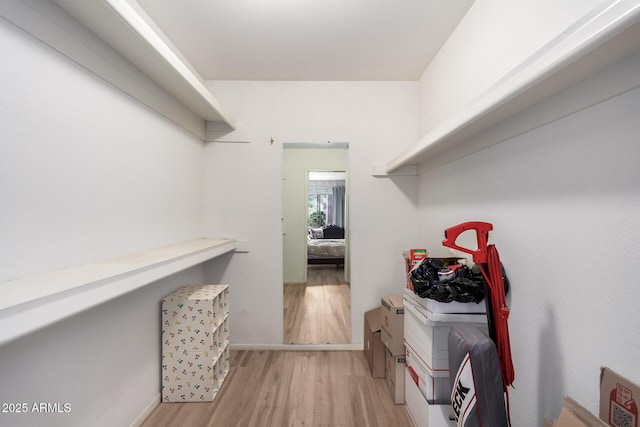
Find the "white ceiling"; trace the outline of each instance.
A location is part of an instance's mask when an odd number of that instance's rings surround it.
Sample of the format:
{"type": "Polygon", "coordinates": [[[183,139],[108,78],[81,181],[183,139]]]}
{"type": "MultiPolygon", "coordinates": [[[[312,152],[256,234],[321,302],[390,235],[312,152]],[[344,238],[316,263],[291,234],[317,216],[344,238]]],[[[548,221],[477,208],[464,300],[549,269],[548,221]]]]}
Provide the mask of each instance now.
{"type": "Polygon", "coordinates": [[[208,80],[417,80],[472,4],[474,0],[138,0],[139,4],[201,75],[208,80]]]}

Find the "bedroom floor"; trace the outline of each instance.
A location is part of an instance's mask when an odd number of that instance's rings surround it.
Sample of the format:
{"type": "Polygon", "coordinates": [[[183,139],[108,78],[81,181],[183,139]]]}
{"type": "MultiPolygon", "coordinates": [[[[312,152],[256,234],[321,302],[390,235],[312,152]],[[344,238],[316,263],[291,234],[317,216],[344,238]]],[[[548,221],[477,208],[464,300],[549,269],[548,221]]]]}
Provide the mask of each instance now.
{"type": "Polygon", "coordinates": [[[344,281],[344,270],[335,266],[314,265],[308,267],[307,283],[290,283],[284,284],[284,344],[347,344],[351,342],[350,323],[350,284],[344,281]]]}

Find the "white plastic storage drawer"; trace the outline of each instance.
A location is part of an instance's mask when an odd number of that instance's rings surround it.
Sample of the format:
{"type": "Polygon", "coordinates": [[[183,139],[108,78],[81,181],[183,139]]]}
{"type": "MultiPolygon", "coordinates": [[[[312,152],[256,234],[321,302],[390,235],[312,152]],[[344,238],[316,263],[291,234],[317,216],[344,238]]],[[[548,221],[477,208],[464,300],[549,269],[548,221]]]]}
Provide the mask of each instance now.
{"type": "Polygon", "coordinates": [[[404,338],[405,344],[424,364],[429,374],[434,377],[449,377],[448,354],[448,334],[451,326],[461,323],[471,323],[486,331],[486,314],[440,314],[436,316],[422,307],[419,307],[405,298],[404,303],[405,310],[404,323],[404,338]],[[438,321],[431,320],[435,317],[442,320],[438,321]]]}
{"type": "Polygon", "coordinates": [[[449,420],[449,414],[453,412],[450,404],[429,404],[425,399],[418,387],[413,381],[409,372],[405,369],[405,403],[410,416],[416,427],[455,427],[455,421],[449,420]]]}
{"type": "Polygon", "coordinates": [[[451,390],[450,377],[433,377],[429,372],[425,365],[409,347],[407,347],[405,360],[406,368],[415,384],[417,384],[420,391],[429,404],[446,404],[450,403],[451,397],[451,390]]]}

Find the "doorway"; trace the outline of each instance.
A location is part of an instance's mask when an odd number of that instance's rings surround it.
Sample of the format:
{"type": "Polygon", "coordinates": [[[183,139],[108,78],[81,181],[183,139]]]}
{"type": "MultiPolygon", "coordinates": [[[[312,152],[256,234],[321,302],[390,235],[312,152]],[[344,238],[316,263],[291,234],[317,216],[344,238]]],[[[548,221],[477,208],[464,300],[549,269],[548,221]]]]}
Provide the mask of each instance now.
{"type": "Polygon", "coordinates": [[[348,144],[298,144],[283,144],[283,246],[284,344],[349,344],[351,340],[350,324],[349,245],[348,207],[349,193],[348,166],[348,144]]]}

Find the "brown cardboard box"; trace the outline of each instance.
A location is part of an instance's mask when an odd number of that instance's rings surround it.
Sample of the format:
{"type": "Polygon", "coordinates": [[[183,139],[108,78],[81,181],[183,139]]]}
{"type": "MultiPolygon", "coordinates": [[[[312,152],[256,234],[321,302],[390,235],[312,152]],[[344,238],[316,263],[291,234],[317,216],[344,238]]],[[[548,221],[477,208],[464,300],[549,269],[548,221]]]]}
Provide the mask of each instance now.
{"type": "Polygon", "coordinates": [[[603,422],[585,408],[579,403],[570,397],[565,397],[563,400],[563,406],[559,418],[555,423],[551,424],[549,420],[545,420],[545,426],[550,425],[550,424],[555,427],[607,427],[607,424],[603,422]]]}
{"type": "Polygon", "coordinates": [[[575,413],[568,409],[563,407],[561,411],[560,415],[558,419],[554,425],[556,427],[590,427],[586,423],[579,418],[575,413]]]}
{"type": "Polygon", "coordinates": [[[580,423],[582,424],[561,424],[562,416],[562,412],[557,425],[559,427],[570,427],[574,426],[597,427],[607,427],[607,424],[594,415],[576,401],[569,397],[565,397],[563,410],[571,411],[576,420],[570,422],[580,423]]]}
{"type": "Polygon", "coordinates": [[[385,366],[386,383],[396,404],[405,404],[405,355],[393,355],[388,348],[386,347],[385,366]]]}
{"type": "Polygon", "coordinates": [[[374,378],[385,378],[385,347],[381,340],[381,316],[380,308],[377,309],[371,310],[365,313],[364,332],[364,351],[367,362],[374,378]]]}
{"type": "Polygon", "coordinates": [[[381,339],[385,346],[390,350],[393,355],[404,355],[405,351],[403,339],[404,337],[404,308],[402,295],[390,295],[382,298],[381,315],[382,322],[381,339]]]}
{"type": "Polygon", "coordinates": [[[601,368],[600,385],[600,400],[599,417],[608,425],[616,427],[638,426],[638,406],[637,402],[640,397],[640,387],[606,367],[601,368]]]}

